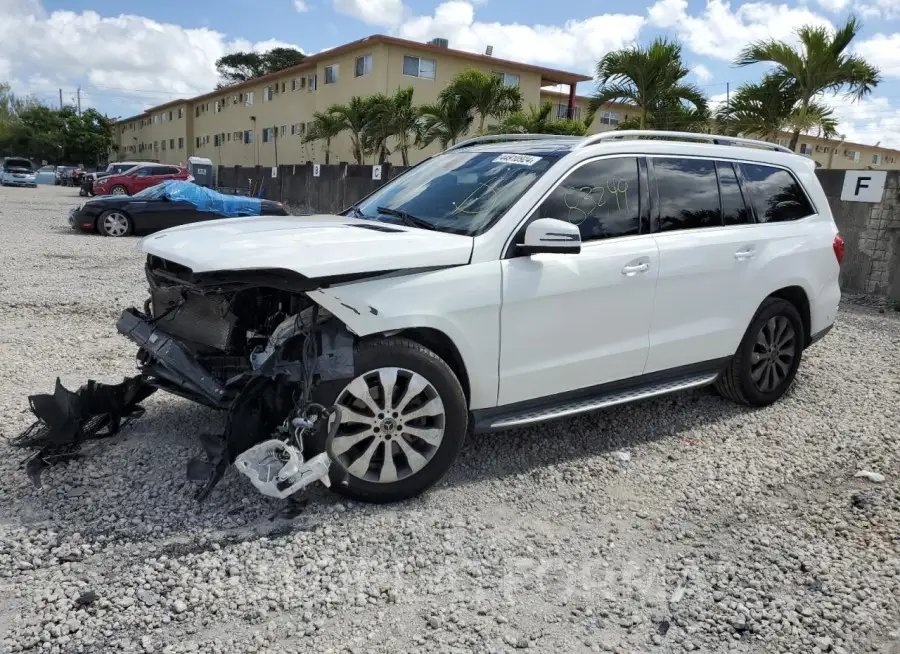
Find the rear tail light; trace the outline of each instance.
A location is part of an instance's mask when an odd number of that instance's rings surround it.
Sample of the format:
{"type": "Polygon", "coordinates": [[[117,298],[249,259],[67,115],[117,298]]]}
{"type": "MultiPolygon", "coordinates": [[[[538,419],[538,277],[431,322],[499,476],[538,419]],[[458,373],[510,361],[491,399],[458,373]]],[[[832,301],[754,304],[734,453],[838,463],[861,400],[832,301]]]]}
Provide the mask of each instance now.
{"type": "Polygon", "coordinates": [[[833,244],[833,248],[836,259],[839,265],[841,265],[844,257],[845,245],[844,241],[840,234],[838,234],[834,237],[833,244]]]}

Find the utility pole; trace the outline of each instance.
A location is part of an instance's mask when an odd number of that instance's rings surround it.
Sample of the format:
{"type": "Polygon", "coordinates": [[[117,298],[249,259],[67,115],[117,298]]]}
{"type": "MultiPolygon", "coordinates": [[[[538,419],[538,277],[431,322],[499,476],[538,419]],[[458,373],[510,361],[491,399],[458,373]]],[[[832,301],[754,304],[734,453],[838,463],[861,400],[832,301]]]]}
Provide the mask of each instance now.
{"type": "Polygon", "coordinates": [[[730,83],[726,81],[726,108],[730,108],[730,83]]]}
{"type": "Polygon", "coordinates": [[[63,102],[62,91],[60,87],[59,92],[60,111],[63,107],[63,102]]]}
{"type": "Polygon", "coordinates": [[[80,117],[81,114],[81,105],[80,90],[80,86],[78,86],[77,91],[77,112],[80,117]]]}
{"type": "Polygon", "coordinates": [[[273,125],[274,141],[275,169],[278,176],[279,186],[279,201],[283,201],[283,183],[282,176],[278,172],[278,154],[277,150],[278,134],[278,125],[274,126],[273,125]]]}

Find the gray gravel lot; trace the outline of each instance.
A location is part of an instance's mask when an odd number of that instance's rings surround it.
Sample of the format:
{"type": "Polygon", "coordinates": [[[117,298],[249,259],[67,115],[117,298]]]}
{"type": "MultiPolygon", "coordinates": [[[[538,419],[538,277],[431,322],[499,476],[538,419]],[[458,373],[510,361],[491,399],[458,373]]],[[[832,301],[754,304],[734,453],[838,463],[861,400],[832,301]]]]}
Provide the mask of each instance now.
{"type": "MultiPolygon", "coordinates": [[[[24,454],[0,442],[0,652],[510,652],[522,649],[544,652],[900,652],[900,315],[846,302],[829,338],[807,352],[798,380],[784,401],[761,411],[742,410],[707,391],[684,393],[542,427],[474,438],[442,485],[416,501],[377,507],[347,503],[318,487],[297,503],[263,499],[246,480],[231,470],[206,504],[197,505],[184,475],[187,458],[200,450],[194,436],[221,423],[220,415],[166,395],[153,395],[146,416],[120,435],[94,446],[82,461],[46,472],[44,490],[34,489],[18,466],[24,454]],[[863,470],[885,475],[882,484],[853,476],[863,470]]],[[[143,302],[146,284],[134,240],[75,234],[65,223],[65,210],[79,201],[74,189],[0,189],[0,435],[11,438],[30,422],[26,395],[51,390],[57,373],[71,389],[90,377],[113,383],[133,373],[133,348],[114,331],[119,309],[143,302]]]]}

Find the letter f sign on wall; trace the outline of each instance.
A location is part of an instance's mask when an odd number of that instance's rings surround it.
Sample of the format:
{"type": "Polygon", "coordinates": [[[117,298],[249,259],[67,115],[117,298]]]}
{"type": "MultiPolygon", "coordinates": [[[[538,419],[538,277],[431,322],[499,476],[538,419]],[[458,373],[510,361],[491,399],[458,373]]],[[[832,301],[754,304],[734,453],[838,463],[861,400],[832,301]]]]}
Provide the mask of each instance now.
{"type": "Polygon", "coordinates": [[[841,201],[847,201],[877,203],[881,203],[886,180],[887,171],[846,171],[841,194],[841,201]]]}

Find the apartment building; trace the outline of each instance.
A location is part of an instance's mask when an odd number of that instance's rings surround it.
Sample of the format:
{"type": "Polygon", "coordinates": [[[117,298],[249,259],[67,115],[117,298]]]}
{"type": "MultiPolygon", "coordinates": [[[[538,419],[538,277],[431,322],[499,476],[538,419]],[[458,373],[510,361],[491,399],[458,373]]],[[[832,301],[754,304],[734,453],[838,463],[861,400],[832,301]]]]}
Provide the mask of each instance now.
{"type": "MultiPolygon", "coordinates": [[[[616,129],[620,123],[635,115],[637,111],[633,105],[617,103],[607,103],[596,115],[588,127],[588,133],[592,134],[616,129]]],[[[552,103],[551,118],[555,120],[564,119],[568,116],[569,106],[569,94],[550,89],[542,89],[540,95],[540,103],[548,101],[552,103]]],[[[572,102],[572,117],[576,120],[587,120],[589,97],[576,94],[572,102]]]]}
{"type": "MultiPolygon", "coordinates": [[[[315,113],[335,104],[348,102],[352,96],[368,96],[376,93],[393,94],[398,88],[413,87],[416,105],[435,102],[439,93],[455,75],[470,67],[503,76],[506,83],[520,88],[526,106],[540,101],[542,87],[565,85],[572,91],[565,98],[575,102],[575,84],[591,80],[588,76],[510,61],[449,48],[445,40],[420,43],[377,34],[310,57],[298,65],[282,71],[187,100],[177,100],[116,123],[120,157],[152,158],[167,163],[185,162],[190,155],[209,158],[215,165],[270,166],[277,163],[325,162],[325,144],[321,142],[302,142],[315,113]]],[[[344,133],[331,142],[330,162],[353,161],[349,135],[344,133]]],[[[409,151],[412,164],[440,150],[438,143],[426,149],[409,151]]],[[[392,161],[399,164],[401,155],[394,153],[392,161]]]]}

